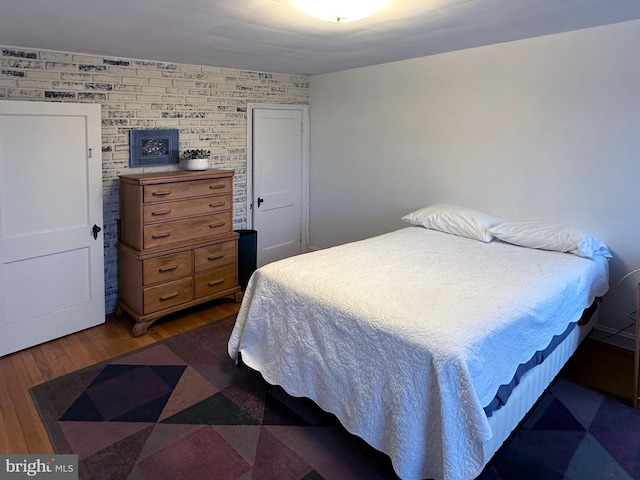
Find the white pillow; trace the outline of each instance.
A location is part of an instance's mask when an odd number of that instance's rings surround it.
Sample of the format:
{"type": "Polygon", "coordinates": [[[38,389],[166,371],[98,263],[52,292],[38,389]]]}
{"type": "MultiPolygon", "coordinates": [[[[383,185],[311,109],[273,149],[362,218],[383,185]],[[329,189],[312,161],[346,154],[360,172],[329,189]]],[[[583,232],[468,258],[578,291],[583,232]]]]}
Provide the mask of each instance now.
{"type": "Polygon", "coordinates": [[[426,228],[477,240],[488,242],[492,241],[492,236],[489,232],[489,228],[505,221],[503,218],[491,215],[464,207],[446,204],[434,204],[417,210],[402,217],[402,220],[414,225],[422,226],[426,228]]]}
{"type": "Polygon", "coordinates": [[[525,247],[569,253],[588,258],[598,255],[612,258],[607,245],[595,235],[589,234],[577,229],[562,225],[538,222],[506,222],[490,228],[491,234],[502,241],[525,247]]]}

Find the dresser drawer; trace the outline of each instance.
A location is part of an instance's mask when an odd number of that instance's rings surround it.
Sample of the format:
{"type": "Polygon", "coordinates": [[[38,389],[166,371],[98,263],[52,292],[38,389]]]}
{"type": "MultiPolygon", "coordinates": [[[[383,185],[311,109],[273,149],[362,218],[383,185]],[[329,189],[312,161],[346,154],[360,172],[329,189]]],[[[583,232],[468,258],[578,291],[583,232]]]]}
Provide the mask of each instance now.
{"type": "Polygon", "coordinates": [[[172,182],[160,184],[147,185],[143,187],[143,203],[148,203],[159,202],[177,199],[182,199],[215,194],[228,194],[232,192],[232,182],[227,178],[213,178],[183,182],[172,182]]]}
{"type": "Polygon", "coordinates": [[[164,284],[145,288],[143,293],[144,315],[149,314],[193,300],[194,297],[193,282],[192,276],[184,279],[174,281],[164,284]]]}
{"type": "Polygon", "coordinates": [[[197,275],[195,277],[195,299],[212,295],[225,290],[237,287],[236,274],[236,270],[235,265],[226,267],[197,275]]]}
{"type": "Polygon", "coordinates": [[[155,258],[143,261],[143,285],[147,286],[180,278],[191,274],[192,270],[192,260],[191,251],[174,254],[155,258]]]}
{"type": "Polygon", "coordinates": [[[146,224],[183,218],[185,217],[201,215],[220,212],[228,210],[232,210],[232,201],[230,195],[223,195],[219,196],[215,196],[173,201],[165,203],[154,203],[143,206],[143,223],[146,224]]]}
{"type": "Polygon", "coordinates": [[[143,243],[145,249],[167,246],[176,243],[188,241],[195,241],[199,238],[209,237],[221,234],[230,233],[232,225],[231,212],[226,212],[217,214],[172,221],[160,224],[148,225],[143,227],[143,243]]]}
{"type": "Polygon", "coordinates": [[[231,264],[235,264],[237,258],[236,249],[236,241],[233,240],[194,250],[195,272],[200,272],[231,264]]]}

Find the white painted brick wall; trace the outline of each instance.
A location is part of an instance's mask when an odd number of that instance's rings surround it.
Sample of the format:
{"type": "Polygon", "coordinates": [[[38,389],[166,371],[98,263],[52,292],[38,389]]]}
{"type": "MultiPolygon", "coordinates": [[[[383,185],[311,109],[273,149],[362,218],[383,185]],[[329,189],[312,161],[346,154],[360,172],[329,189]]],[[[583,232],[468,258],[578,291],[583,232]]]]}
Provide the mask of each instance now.
{"type": "Polygon", "coordinates": [[[233,222],[238,229],[246,220],[246,104],[254,103],[309,104],[309,77],[122,58],[116,58],[0,45],[0,100],[20,100],[98,103],[102,105],[102,143],[105,261],[106,312],[114,311],[117,295],[117,221],[119,217],[119,194],[118,175],[126,173],[177,169],[177,167],[160,167],[129,169],[129,129],[175,128],[179,129],[180,149],[205,148],[212,151],[211,168],[235,169],[233,222]]]}

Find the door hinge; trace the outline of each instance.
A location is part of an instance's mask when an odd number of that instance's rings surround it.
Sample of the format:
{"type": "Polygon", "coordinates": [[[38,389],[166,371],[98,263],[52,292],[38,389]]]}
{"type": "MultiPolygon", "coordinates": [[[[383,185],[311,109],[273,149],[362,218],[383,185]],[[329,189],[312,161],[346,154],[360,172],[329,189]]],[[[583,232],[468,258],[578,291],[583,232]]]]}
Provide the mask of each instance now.
{"type": "Polygon", "coordinates": [[[88,150],[88,158],[93,158],[92,154],[92,150],[94,149],[90,148],[88,150]]]}

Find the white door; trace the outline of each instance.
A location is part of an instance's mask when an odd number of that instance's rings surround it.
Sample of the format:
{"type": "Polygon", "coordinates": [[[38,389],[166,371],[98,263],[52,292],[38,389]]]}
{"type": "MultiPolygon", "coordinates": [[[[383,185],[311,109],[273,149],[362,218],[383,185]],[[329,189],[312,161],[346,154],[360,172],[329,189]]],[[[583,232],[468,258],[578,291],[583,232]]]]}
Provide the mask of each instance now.
{"type": "Polygon", "coordinates": [[[0,101],[0,355],[7,354],[102,323],[105,319],[103,237],[101,231],[103,218],[102,201],[101,118],[100,105],[5,101],[0,101]]]}
{"type": "Polygon", "coordinates": [[[279,106],[261,106],[259,104],[252,107],[252,157],[253,165],[251,205],[252,227],[257,231],[257,267],[277,260],[302,253],[306,240],[306,220],[307,202],[306,187],[308,140],[306,128],[306,106],[295,105],[279,106]]]}

